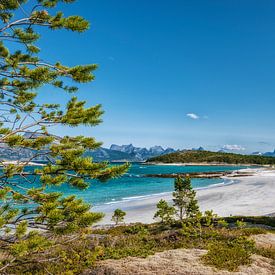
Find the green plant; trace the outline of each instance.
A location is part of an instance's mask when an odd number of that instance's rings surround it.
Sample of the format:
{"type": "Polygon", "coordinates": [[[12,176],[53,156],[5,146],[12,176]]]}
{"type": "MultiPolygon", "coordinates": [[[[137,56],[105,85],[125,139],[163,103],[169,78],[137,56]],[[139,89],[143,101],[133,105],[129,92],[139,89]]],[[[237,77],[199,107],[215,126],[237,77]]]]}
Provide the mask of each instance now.
{"type": "Polygon", "coordinates": [[[120,209],[115,209],[114,213],[111,220],[115,222],[116,225],[119,225],[117,224],[124,221],[124,217],[126,216],[126,212],[125,212],[120,209]]]}
{"type": "Polygon", "coordinates": [[[256,254],[260,255],[264,257],[270,258],[270,259],[274,260],[274,266],[275,264],[275,248],[268,248],[260,247],[262,248],[257,248],[256,250],[256,254]]]}
{"type": "Polygon", "coordinates": [[[208,227],[212,227],[214,226],[214,222],[217,217],[218,217],[217,214],[214,214],[213,210],[206,210],[203,217],[204,225],[208,227]]]}
{"type": "Polygon", "coordinates": [[[253,242],[242,237],[236,239],[225,242],[214,242],[209,245],[207,254],[203,256],[203,260],[205,264],[211,265],[219,269],[226,269],[230,271],[237,271],[240,265],[247,265],[251,263],[250,257],[255,249],[253,242]]]}
{"type": "Polygon", "coordinates": [[[174,187],[173,198],[174,206],[176,207],[178,216],[179,216],[180,221],[183,221],[183,218],[186,217],[188,218],[196,216],[199,212],[199,208],[198,203],[196,199],[196,193],[192,188],[191,181],[189,177],[187,177],[183,180],[179,175],[175,180],[174,183],[174,187]]]}
{"type": "Polygon", "coordinates": [[[242,220],[237,220],[236,223],[237,228],[244,228],[246,226],[246,222],[245,222],[242,220]]]}
{"type": "Polygon", "coordinates": [[[170,224],[173,222],[174,218],[173,218],[175,214],[176,211],[174,207],[168,205],[168,203],[164,200],[162,199],[158,202],[157,207],[157,211],[154,216],[155,219],[159,218],[162,224],[170,224]]]}
{"type": "MultiPolygon", "coordinates": [[[[76,94],[79,85],[93,81],[96,64],[68,66],[60,62],[48,61],[40,55],[40,50],[37,45],[42,33],[46,35],[45,28],[50,31],[63,30],[81,33],[86,31],[89,27],[89,22],[79,15],[67,16],[57,10],[60,3],[67,4],[72,4],[74,0],[10,0],[0,2],[0,57],[1,61],[0,72],[0,103],[1,107],[0,126],[0,143],[12,150],[26,150],[30,156],[25,162],[7,163],[1,160],[0,217],[0,241],[1,249],[7,254],[6,258],[12,260],[13,265],[22,263],[17,258],[23,256],[30,257],[34,254],[47,249],[46,241],[55,242],[56,233],[61,235],[81,232],[102,218],[104,214],[91,212],[91,206],[75,196],[64,197],[62,193],[56,192],[49,192],[48,187],[67,183],[73,188],[84,189],[88,187],[92,178],[103,182],[109,179],[119,176],[128,170],[129,164],[110,166],[108,162],[95,163],[92,158],[87,157],[83,154],[88,150],[93,150],[100,147],[101,143],[96,141],[93,137],[77,136],[58,136],[51,133],[51,127],[56,126],[69,127],[86,126],[91,127],[99,124],[103,113],[101,105],[87,106],[85,101],[79,100],[72,93],[76,94]],[[63,90],[65,100],[59,104],[53,99],[48,102],[41,101],[38,96],[43,87],[48,87],[52,93],[56,90],[63,90]],[[43,166],[29,168],[32,161],[42,159],[47,163],[43,166]],[[29,233],[29,227],[33,229],[39,229],[49,236],[46,240],[42,233],[29,233]],[[16,252],[15,258],[11,257],[16,252]],[[34,182],[39,184],[34,186],[34,182]]],[[[48,39],[49,47],[59,57],[55,42],[48,39]]],[[[0,272],[5,272],[5,268],[11,265],[0,266],[0,272]]],[[[46,88],[43,93],[47,92],[46,88]]]]}
{"type": "Polygon", "coordinates": [[[123,232],[130,234],[136,234],[147,235],[149,232],[146,226],[142,224],[137,224],[130,227],[127,227],[125,231],[123,232]]]}
{"type": "MultiPolygon", "coordinates": [[[[92,246],[90,239],[83,235],[84,236],[68,236],[56,239],[55,245],[48,245],[41,250],[37,249],[30,254],[26,255],[17,255],[17,260],[20,264],[15,263],[10,260],[3,263],[4,264],[9,264],[6,270],[7,274],[72,274],[80,274],[86,269],[91,267],[96,263],[97,258],[101,257],[103,252],[102,247],[96,245],[95,242],[92,246]]],[[[38,244],[42,242],[40,241],[35,243],[38,244]]],[[[33,245],[32,249],[34,249],[33,245]]]]}
{"type": "Polygon", "coordinates": [[[226,228],[229,226],[229,223],[227,222],[223,219],[219,219],[217,222],[217,224],[219,227],[226,228]]]}
{"type": "Polygon", "coordinates": [[[183,236],[196,238],[197,237],[201,237],[202,235],[202,227],[201,222],[202,216],[200,212],[196,215],[196,216],[191,218],[185,219],[182,223],[182,229],[180,230],[180,234],[184,235],[183,236]]]}
{"type": "Polygon", "coordinates": [[[232,216],[230,217],[226,217],[224,218],[227,222],[232,223],[238,221],[236,220],[241,220],[248,223],[255,224],[267,225],[268,226],[275,227],[275,217],[263,216],[232,216]]]}

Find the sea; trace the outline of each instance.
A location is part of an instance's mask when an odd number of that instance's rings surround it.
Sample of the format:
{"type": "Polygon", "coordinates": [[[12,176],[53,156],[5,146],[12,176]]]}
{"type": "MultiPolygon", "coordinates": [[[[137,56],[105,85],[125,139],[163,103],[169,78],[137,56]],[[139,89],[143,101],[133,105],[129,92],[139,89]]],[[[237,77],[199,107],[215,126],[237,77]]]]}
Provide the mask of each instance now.
{"type": "MultiPolygon", "coordinates": [[[[88,189],[84,190],[79,190],[66,184],[56,187],[51,187],[47,189],[51,191],[63,192],[64,196],[75,195],[93,206],[100,206],[125,202],[130,202],[134,200],[142,200],[142,199],[168,193],[173,191],[174,184],[173,186],[174,178],[160,178],[144,177],[144,175],[149,174],[185,173],[198,172],[232,171],[248,168],[248,166],[187,166],[165,165],[146,165],[139,163],[132,163],[131,167],[126,174],[119,178],[108,181],[103,183],[96,180],[91,180],[88,189]]],[[[233,181],[224,179],[192,179],[191,181],[194,189],[208,188],[212,186],[229,184],[233,181]]],[[[32,185],[37,186],[38,182],[32,185]]]]}

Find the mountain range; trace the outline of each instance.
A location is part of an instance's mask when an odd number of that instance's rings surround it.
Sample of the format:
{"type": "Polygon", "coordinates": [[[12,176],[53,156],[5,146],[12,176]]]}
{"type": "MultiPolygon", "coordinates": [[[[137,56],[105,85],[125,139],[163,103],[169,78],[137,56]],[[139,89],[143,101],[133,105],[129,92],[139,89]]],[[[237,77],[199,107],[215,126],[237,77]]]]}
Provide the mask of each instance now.
{"type": "Polygon", "coordinates": [[[176,150],[172,148],[167,148],[165,149],[160,146],[154,146],[148,149],[144,147],[136,147],[131,144],[127,145],[119,145],[113,144],[108,148],[104,148],[102,147],[94,151],[88,151],[84,154],[87,156],[91,156],[93,157],[95,161],[101,161],[106,160],[114,162],[123,162],[121,161],[137,162],[144,161],[151,157],[158,156],[174,152],[176,152],[176,150]]]}
{"type": "MultiPolygon", "coordinates": [[[[84,155],[86,156],[93,157],[94,161],[99,162],[99,161],[122,162],[126,161],[133,162],[138,162],[147,160],[149,158],[169,153],[176,152],[176,150],[172,148],[165,149],[160,146],[155,146],[148,149],[146,148],[136,147],[131,144],[127,145],[121,145],[111,144],[110,148],[106,148],[100,147],[99,149],[92,151],[86,151],[84,155]]],[[[30,149],[24,148],[11,148],[6,145],[2,143],[0,146],[0,160],[20,160],[25,161],[32,157],[35,153],[35,151],[30,149]]],[[[47,158],[43,155],[38,156],[32,161],[47,161],[47,158]]]]}
{"type": "MultiPolygon", "coordinates": [[[[136,147],[132,144],[126,145],[119,145],[113,144],[108,148],[100,147],[99,149],[92,151],[86,151],[84,155],[86,156],[93,157],[94,161],[99,162],[99,161],[122,162],[128,161],[129,162],[141,162],[151,158],[179,151],[169,147],[165,149],[162,147],[157,145],[149,148],[141,147],[136,147]]],[[[11,148],[4,144],[0,144],[0,160],[27,160],[33,156],[35,152],[34,150],[23,148],[11,148]]],[[[269,156],[275,157],[275,150],[272,152],[267,152],[263,153],[259,152],[254,152],[250,155],[269,156]]],[[[35,161],[47,161],[46,156],[42,154],[38,157],[32,160],[35,161]]],[[[203,151],[205,150],[202,146],[197,148],[192,148],[192,151],[203,151]]]]}

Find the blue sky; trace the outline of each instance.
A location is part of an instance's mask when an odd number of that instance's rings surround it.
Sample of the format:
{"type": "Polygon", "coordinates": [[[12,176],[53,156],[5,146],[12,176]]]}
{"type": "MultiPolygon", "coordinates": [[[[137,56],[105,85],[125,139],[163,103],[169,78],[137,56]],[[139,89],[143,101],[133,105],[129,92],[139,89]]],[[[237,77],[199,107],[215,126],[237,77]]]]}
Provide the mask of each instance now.
{"type": "MultiPolygon", "coordinates": [[[[88,105],[102,103],[105,112],[103,124],[95,128],[55,128],[56,133],[93,135],[107,146],[113,143],[120,144],[132,143],[137,146],[151,146],[157,144],[165,147],[188,148],[202,146],[211,150],[217,150],[223,147],[239,149],[243,152],[274,150],[275,144],[275,129],[274,125],[275,109],[275,1],[233,0],[228,1],[212,0],[172,0],[168,1],[158,0],[94,0],[88,1],[80,0],[72,5],[61,6],[66,15],[80,14],[91,22],[91,30],[81,35],[68,32],[45,32],[40,43],[43,57],[51,61],[59,60],[70,65],[85,63],[99,63],[95,82],[80,87],[79,98],[87,100],[88,105]]],[[[40,98],[48,101],[65,102],[66,95],[59,91],[44,91],[40,98]]]]}

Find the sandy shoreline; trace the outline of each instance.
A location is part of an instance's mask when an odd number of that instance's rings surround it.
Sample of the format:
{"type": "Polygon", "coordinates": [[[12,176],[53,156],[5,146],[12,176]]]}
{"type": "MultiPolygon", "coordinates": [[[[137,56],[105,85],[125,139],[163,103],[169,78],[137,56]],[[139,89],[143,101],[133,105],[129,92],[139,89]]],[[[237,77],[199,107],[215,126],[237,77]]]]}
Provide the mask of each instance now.
{"type": "MultiPolygon", "coordinates": [[[[252,170],[256,173],[252,176],[231,178],[227,177],[223,178],[226,180],[230,180],[232,184],[213,186],[209,188],[197,190],[197,195],[200,207],[202,211],[213,209],[212,210],[220,216],[239,215],[267,215],[275,213],[275,170],[261,168],[252,170]]],[[[117,203],[93,207],[93,211],[100,211],[105,213],[105,217],[99,224],[110,224],[111,216],[115,208],[120,208],[127,212],[125,220],[126,223],[137,222],[149,223],[154,221],[153,217],[156,210],[156,204],[160,199],[164,199],[172,203],[172,197],[171,193],[164,193],[151,196],[133,199],[133,200],[118,202],[117,203]]]]}

